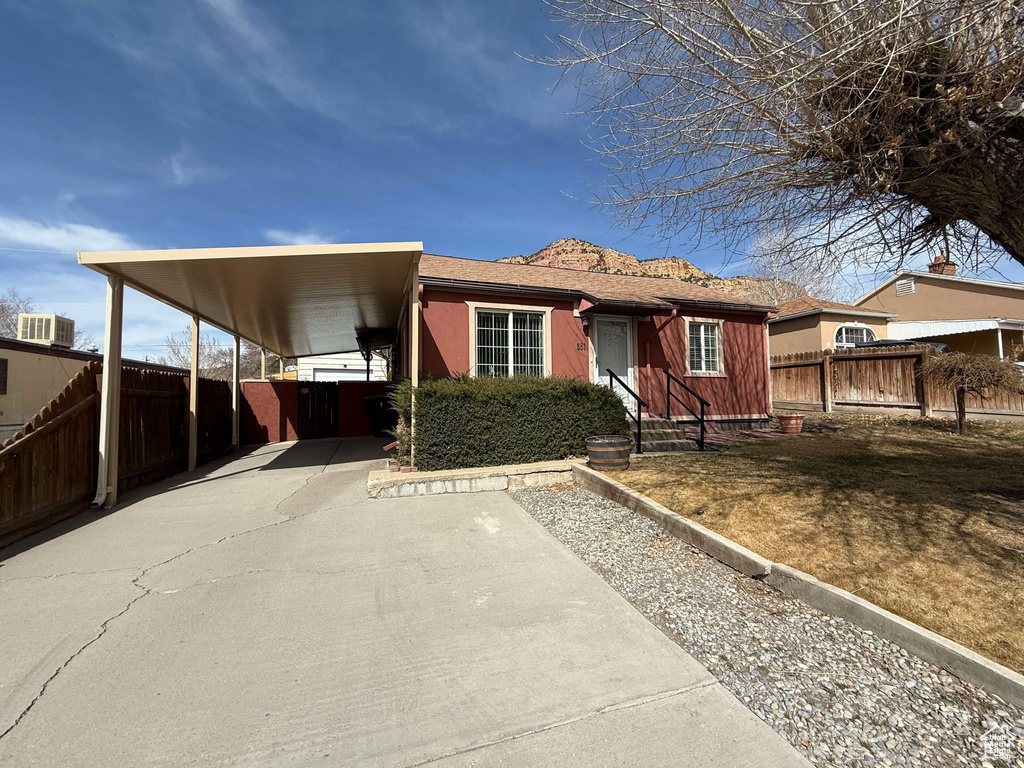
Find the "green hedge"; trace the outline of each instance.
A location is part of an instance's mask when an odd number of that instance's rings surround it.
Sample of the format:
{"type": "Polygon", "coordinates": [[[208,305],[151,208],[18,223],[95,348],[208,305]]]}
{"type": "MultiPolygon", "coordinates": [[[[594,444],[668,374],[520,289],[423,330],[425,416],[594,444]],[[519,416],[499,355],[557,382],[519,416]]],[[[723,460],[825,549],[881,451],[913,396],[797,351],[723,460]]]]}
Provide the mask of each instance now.
{"type": "MultiPolygon", "coordinates": [[[[599,434],[629,434],[625,409],[619,397],[606,387],[570,378],[550,377],[475,378],[465,376],[452,379],[424,379],[416,393],[416,440],[415,463],[422,471],[533,462],[586,455],[585,438],[599,434]]],[[[408,457],[411,384],[406,380],[397,387],[393,397],[401,421],[397,433],[400,455],[408,457]]]]}

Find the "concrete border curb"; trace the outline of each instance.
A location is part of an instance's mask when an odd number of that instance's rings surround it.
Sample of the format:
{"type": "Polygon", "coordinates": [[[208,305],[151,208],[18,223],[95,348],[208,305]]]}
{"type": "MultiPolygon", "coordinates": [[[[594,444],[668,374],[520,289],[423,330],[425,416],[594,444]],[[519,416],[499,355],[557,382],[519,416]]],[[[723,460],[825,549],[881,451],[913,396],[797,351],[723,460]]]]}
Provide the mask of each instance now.
{"type": "Polygon", "coordinates": [[[772,562],[672,511],[634,490],[592,469],[578,465],[572,467],[572,475],[580,486],[654,520],[674,536],[697,547],[718,560],[749,576],[763,579],[784,594],[800,599],[818,610],[844,619],[906,649],[920,658],[1017,706],[1024,706],[1024,676],[961,645],[852,594],[787,565],[772,562]]]}
{"type": "Polygon", "coordinates": [[[389,498],[456,493],[496,491],[528,487],[542,487],[572,481],[571,469],[573,465],[567,461],[550,461],[536,463],[477,468],[409,473],[395,473],[387,471],[374,471],[370,473],[367,482],[367,489],[370,496],[376,498],[389,498]]]}
{"type": "Polygon", "coordinates": [[[770,573],[772,565],[770,561],[718,534],[672,511],[634,490],[590,468],[580,465],[573,465],[572,474],[577,483],[586,489],[605,497],[654,520],[675,536],[699,548],[715,558],[746,575],[763,579],[770,573]]]}

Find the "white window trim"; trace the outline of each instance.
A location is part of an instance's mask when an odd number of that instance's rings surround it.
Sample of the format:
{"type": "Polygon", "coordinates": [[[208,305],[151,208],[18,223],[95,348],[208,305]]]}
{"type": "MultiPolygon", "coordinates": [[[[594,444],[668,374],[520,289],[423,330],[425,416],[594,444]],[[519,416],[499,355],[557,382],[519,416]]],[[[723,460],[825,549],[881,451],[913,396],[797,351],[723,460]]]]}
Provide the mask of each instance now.
{"type": "Polygon", "coordinates": [[[551,320],[554,307],[546,306],[511,304],[466,301],[469,311],[469,375],[476,377],[477,315],[479,311],[514,311],[543,313],[544,359],[544,376],[552,376],[552,353],[551,320]]]}
{"type": "Polygon", "coordinates": [[[847,348],[855,348],[855,344],[845,343],[838,342],[838,336],[841,329],[848,328],[860,328],[868,330],[875,337],[874,341],[878,341],[878,334],[872,327],[864,323],[856,321],[849,321],[841,324],[836,327],[833,333],[833,344],[836,349],[847,348]]]}
{"type": "Polygon", "coordinates": [[[684,352],[685,376],[690,377],[715,378],[726,378],[725,367],[726,367],[724,337],[724,320],[720,318],[694,317],[682,317],[684,324],[684,338],[685,348],[684,352]],[[690,323],[713,324],[718,326],[718,358],[719,370],[715,372],[693,371],[690,364],[690,323]]]}

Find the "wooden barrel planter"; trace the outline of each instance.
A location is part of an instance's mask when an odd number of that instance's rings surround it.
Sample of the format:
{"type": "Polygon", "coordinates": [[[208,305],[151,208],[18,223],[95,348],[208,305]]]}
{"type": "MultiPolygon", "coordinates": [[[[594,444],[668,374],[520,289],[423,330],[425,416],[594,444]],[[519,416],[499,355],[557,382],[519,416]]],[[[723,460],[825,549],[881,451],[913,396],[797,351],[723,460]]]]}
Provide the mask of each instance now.
{"type": "Polygon", "coordinates": [[[626,470],[629,466],[629,459],[633,445],[632,438],[616,435],[600,435],[586,439],[589,463],[592,468],[599,470],[626,470]]]}

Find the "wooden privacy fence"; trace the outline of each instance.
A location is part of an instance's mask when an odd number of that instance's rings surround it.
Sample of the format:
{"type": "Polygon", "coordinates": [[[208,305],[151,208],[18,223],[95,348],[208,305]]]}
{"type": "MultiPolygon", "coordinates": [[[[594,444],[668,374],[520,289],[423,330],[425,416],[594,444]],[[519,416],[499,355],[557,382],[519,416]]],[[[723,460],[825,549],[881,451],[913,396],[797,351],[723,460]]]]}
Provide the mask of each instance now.
{"type": "MultiPolygon", "coordinates": [[[[952,391],[939,385],[923,374],[922,363],[929,354],[941,354],[927,344],[872,348],[859,348],[800,353],[771,357],[773,408],[785,410],[831,411],[835,409],[886,411],[912,409],[924,416],[953,414],[955,409],[952,391]]],[[[984,399],[968,393],[967,407],[970,414],[1013,417],[1024,416],[1024,396],[1013,393],[987,393],[984,399]]]]}
{"type": "MultiPolygon", "coordinates": [[[[88,508],[96,490],[98,465],[99,401],[103,366],[95,362],[87,364],[20,432],[0,445],[0,547],[88,508]]],[[[119,429],[118,488],[122,490],[153,482],[187,468],[187,419],[189,378],[186,372],[122,367],[119,429]]],[[[199,460],[208,460],[232,447],[231,391],[228,382],[199,379],[198,446],[199,460]]]]}

